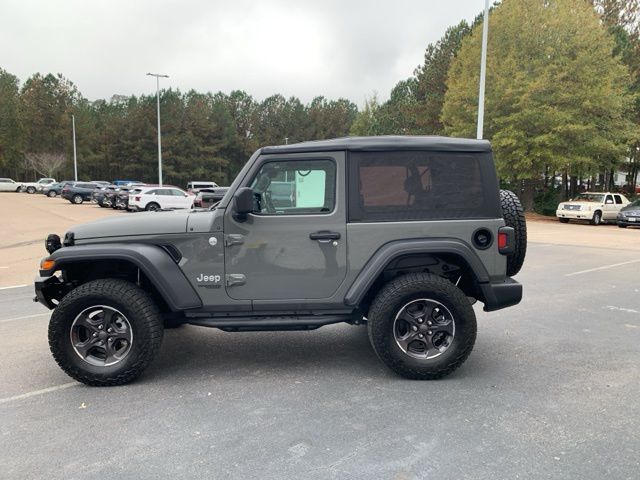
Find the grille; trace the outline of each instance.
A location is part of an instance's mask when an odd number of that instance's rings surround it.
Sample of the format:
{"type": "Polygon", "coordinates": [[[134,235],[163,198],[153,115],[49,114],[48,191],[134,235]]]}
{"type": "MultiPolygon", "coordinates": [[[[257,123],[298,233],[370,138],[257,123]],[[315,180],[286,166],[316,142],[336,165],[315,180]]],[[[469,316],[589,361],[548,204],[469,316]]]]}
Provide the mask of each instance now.
{"type": "Polygon", "coordinates": [[[563,208],[565,210],[580,210],[581,208],[581,206],[579,205],[564,205],[563,208]]]}

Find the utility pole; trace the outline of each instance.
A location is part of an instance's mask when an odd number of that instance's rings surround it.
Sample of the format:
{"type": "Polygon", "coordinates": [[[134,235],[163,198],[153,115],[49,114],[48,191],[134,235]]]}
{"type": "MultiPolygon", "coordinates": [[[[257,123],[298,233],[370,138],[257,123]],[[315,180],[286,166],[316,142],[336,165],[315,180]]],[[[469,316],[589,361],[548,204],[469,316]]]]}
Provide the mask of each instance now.
{"type": "Polygon", "coordinates": [[[74,169],[74,181],[78,181],[77,169],[77,165],[76,144],[75,123],[75,117],[76,116],[72,115],[72,121],[73,143],[73,147],[74,169]]]}
{"type": "Polygon", "coordinates": [[[162,164],[161,134],[160,111],[159,86],[159,78],[169,78],[169,75],[160,74],[148,73],[145,75],[156,77],[157,85],[157,123],[158,145],[158,171],[159,185],[163,187],[162,164]]]}
{"type": "Polygon", "coordinates": [[[484,117],[485,95],[486,71],[487,50],[488,32],[489,3],[489,0],[485,0],[485,4],[483,26],[482,49],[481,58],[481,66],[479,92],[478,114],[477,135],[477,139],[483,139],[483,133],[484,117]]]}

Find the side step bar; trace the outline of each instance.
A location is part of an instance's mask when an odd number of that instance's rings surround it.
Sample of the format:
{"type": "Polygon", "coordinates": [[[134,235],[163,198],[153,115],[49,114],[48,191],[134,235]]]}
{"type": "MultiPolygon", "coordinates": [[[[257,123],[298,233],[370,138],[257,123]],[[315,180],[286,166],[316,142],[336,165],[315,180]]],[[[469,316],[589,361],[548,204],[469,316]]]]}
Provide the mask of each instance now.
{"type": "Polygon", "coordinates": [[[310,316],[254,317],[228,317],[186,318],[185,323],[199,326],[219,328],[225,331],[233,332],[240,331],[267,331],[290,330],[311,330],[316,329],[322,326],[344,322],[350,323],[354,323],[353,316],[347,315],[308,315],[310,316]]]}

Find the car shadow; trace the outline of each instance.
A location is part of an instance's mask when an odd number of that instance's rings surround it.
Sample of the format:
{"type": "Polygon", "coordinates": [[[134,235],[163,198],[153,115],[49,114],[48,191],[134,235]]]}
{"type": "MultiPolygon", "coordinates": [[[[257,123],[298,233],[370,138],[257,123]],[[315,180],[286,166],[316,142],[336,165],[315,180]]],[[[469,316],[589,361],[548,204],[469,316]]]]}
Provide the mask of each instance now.
{"type": "MultiPolygon", "coordinates": [[[[368,377],[384,379],[396,379],[400,378],[388,369],[377,357],[370,344],[365,326],[333,325],[310,331],[253,332],[231,333],[210,328],[187,325],[177,329],[166,330],[161,349],[158,356],[144,376],[144,381],[154,382],[163,379],[197,380],[203,377],[215,377],[218,381],[274,376],[290,376],[310,378],[331,374],[339,378],[352,377],[357,378],[368,377]]],[[[477,363],[471,361],[472,365],[464,365],[447,378],[460,380],[469,376],[482,375],[483,370],[490,370],[492,361],[486,357],[477,363]]]]}

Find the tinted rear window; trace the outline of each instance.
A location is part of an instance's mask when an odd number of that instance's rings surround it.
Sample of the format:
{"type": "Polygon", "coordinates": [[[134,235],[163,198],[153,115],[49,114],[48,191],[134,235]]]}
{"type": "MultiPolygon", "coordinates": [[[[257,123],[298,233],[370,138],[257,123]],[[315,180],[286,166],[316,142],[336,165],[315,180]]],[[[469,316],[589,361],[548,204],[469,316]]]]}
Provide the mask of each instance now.
{"type": "Polygon", "coordinates": [[[491,218],[499,215],[495,172],[486,175],[482,168],[480,155],[476,154],[409,151],[395,152],[352,152],[349,157],[349,178],[350,188],[349,215],[350,221],[395,221],[473,218],[491,218]],[[493,175],[487,179],[483,177],[493,175]]]}

